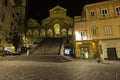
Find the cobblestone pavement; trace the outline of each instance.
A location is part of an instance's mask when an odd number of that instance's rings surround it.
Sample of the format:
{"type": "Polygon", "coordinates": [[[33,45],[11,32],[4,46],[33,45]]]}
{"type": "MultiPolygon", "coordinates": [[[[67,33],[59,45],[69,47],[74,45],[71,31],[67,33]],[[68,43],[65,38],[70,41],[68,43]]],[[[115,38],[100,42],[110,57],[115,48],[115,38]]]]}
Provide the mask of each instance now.
{"type": "Polygon", "coordinates": [[[105,61],[102,63],[97,63],[96,61],[92,60],[74,60],[70,62],[61,62],[63,63],[55,62],[47,62],[33,61],[29,61],[25,60],[25,61],[21,58],[22,59],[18,61],[6,59],[4,60],[0,60],[0,80],[120,80],[120,61],[105,61]]]}

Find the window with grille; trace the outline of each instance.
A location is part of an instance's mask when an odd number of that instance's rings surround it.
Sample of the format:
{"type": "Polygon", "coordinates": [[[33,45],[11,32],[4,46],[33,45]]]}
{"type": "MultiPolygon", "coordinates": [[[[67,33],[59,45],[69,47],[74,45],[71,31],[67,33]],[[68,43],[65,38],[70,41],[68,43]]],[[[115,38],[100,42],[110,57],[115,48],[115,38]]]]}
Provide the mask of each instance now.
{"type": "Polygon", "coordinates": [[[80,31],[81,40],[86,40],[86,31],[80,31]]]}
{"type": "Polygon", "coordinates": [[[101,10],[101,17],[104,18],[109,17],[108,9],[106,8],[102,9],[101,10]]]}
{"type": "Polygon", "coordinates": [[[105,34],[112,34],[112,32],[111,27],[105,27],[105,34]]]}
{"type": "Polygon", "coordinates": [[[95,11],[96,10],[91,10],[90,13],[90,17],[92,18],[96,16],[95,11]]]}
{"type": "Polygon", "coordinates": [[[120,16],[120,6],[116,6],[118,7],[115,7],[115,10],[116,16],[120,16]]]}
{"type": "Polygon", "coordinates": [[[97,29],[96,28],[92,28],[92,33],[93,35],[97,35],[97,29]]]}

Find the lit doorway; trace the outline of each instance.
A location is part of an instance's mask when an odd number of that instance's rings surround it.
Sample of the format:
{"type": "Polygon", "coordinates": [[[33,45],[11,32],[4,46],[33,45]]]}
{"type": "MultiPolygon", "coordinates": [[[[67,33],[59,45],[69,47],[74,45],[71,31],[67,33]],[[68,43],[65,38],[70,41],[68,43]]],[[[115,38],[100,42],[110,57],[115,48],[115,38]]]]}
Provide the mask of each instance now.
{"type": "Polygon", "coordinates": [[[60,37],[60,24],[56,24],[54,25],[55,37],[60,37]]]}
{"type": "Polygon", "coordinates": [[[81,47],[80,50],[81,54],[81,58],[84,59],[88,59],[89,57],[89,49],[86,47],[81,47]]]}

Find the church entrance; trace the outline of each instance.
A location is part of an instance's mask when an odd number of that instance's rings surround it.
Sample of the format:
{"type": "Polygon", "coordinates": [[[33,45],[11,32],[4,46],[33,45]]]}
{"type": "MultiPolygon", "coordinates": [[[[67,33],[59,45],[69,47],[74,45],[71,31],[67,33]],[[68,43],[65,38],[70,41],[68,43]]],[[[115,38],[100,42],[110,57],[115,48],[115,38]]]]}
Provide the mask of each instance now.
{"type": "Polygon", "coordinates": [[[55,24],[54,27],[55,37],[60,37],[60,24],[55,24]]]}

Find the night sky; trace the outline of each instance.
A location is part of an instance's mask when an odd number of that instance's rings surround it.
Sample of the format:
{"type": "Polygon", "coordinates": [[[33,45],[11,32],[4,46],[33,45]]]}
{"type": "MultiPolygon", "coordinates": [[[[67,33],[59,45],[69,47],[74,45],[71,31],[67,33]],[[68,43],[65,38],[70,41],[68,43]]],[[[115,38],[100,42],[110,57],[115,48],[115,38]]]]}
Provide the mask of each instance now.
{"type": "Polygon", "coordinates": [[[49,17],[49,10],[53,8],[58,5],[66,9],[67,9],[67,15],[73,18],[75,16],[80,16],[81,14],[82,9],[85,4],[95,3],[98,2],[103,1],[107,1],[105,0],[28,0],[28,4],[27,11],[28,9],[27,14],[27,19],[32,18],[36,19],[40,24],[41,22],[41,20],[47,18],[45,17],[49,17]]]}

